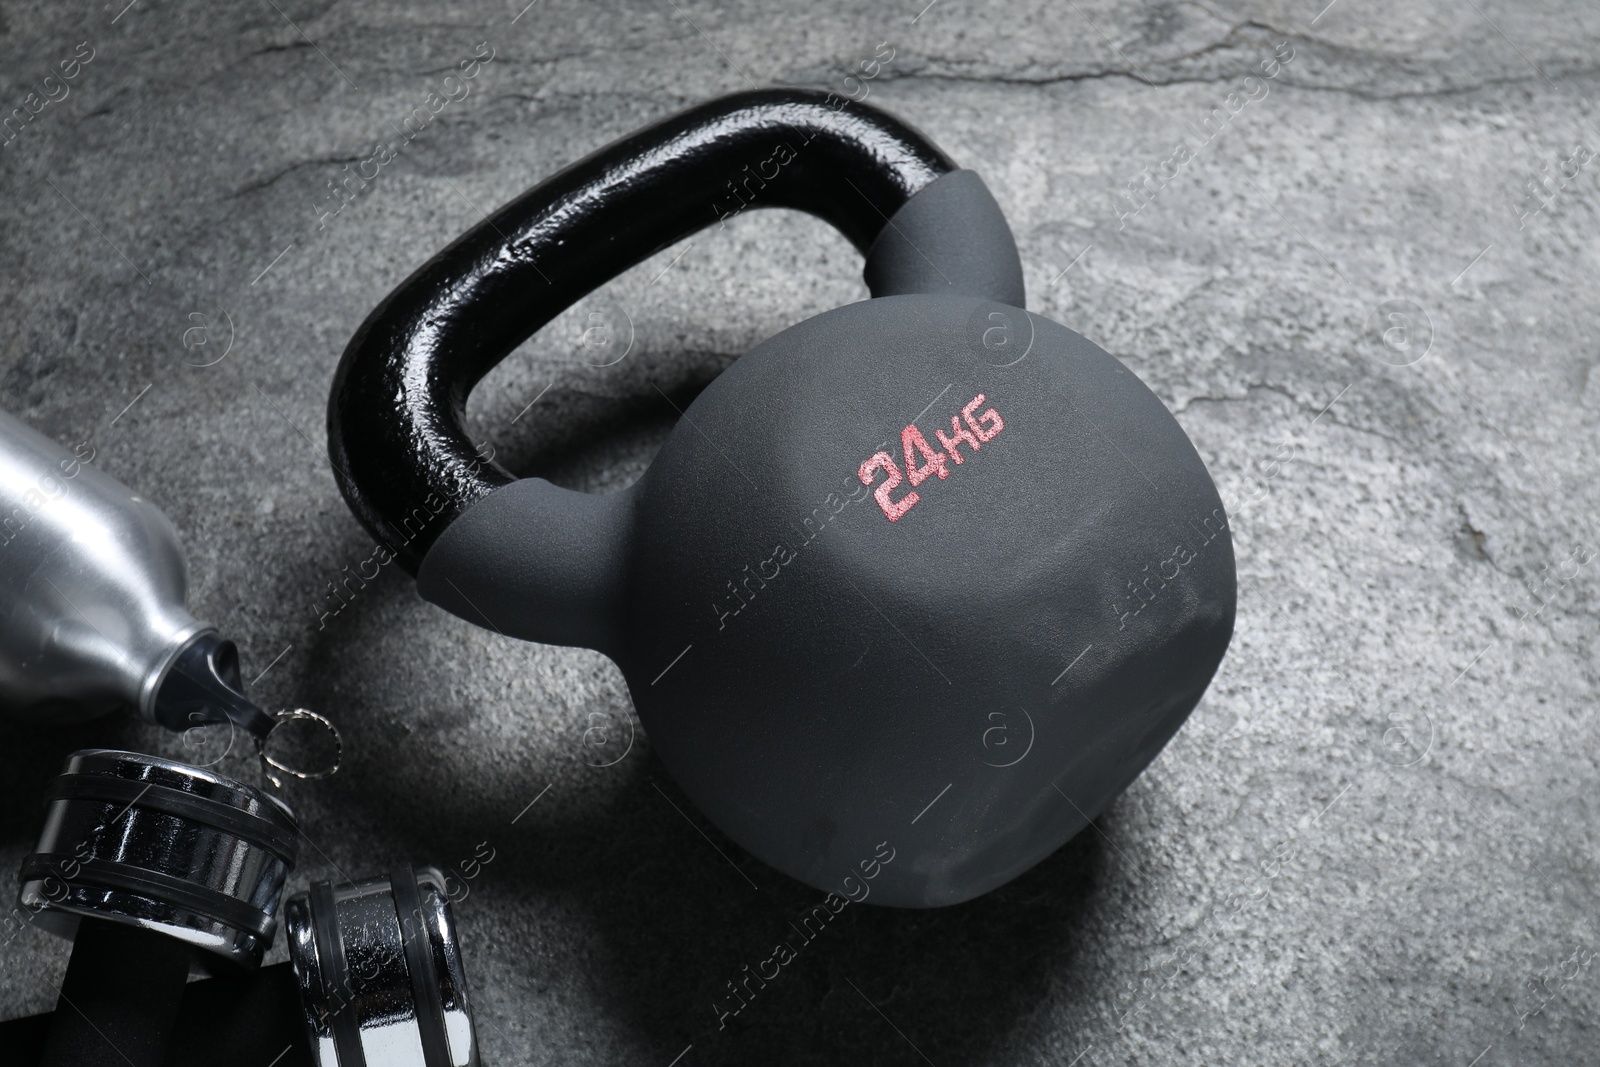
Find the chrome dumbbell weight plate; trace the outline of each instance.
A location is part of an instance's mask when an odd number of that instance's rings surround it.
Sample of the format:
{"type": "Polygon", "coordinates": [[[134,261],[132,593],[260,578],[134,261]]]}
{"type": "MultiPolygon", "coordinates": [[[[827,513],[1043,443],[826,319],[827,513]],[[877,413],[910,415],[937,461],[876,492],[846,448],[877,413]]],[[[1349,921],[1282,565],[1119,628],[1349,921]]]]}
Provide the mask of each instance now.
{"type": "Polygon", "coordinates": [[[297,823],[286,805],[263,792],[210,772],[149,755],[107,750],[84,750],[71,755],[46,796],[47,816],[36,850],[24,862],[18,901],[40,927],[71,937],[82,917],[95,917],[158,931],[204,951],[195,955],[202,970],[207,960],[224,960],[250,969],[258,965],[275,932],[277,908],[297,853],[297,823]]]}
{"type": "Polygon", "coordinates": [[[324,881],[289,899],[284,907],[288,949],[299,985],[315,1063],[322,1067],[471,1067],[477,1063],[474,1033],[460,953],[442,872],[434,868],[405,866],[388,875],[339,887],[324,881]]]}

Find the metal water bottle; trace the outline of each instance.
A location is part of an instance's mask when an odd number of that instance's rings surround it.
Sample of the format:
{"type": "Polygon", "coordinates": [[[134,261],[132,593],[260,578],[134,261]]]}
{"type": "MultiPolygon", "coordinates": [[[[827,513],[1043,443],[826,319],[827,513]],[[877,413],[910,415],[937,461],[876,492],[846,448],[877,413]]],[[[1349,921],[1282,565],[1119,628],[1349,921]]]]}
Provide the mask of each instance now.
{"type": "Polygon", "coordinates": [[[145,719],[178,731],[206,723],[231,721],[260,739],[270,731],[276,718],[244,697],[235,645],[186,610],[186,569],[174,527],[155,505],[92,465],[95,450],[88,442],[71,451],[0,411],[0,713],[32,720],[81,721],[129,704],[145,719]]]}

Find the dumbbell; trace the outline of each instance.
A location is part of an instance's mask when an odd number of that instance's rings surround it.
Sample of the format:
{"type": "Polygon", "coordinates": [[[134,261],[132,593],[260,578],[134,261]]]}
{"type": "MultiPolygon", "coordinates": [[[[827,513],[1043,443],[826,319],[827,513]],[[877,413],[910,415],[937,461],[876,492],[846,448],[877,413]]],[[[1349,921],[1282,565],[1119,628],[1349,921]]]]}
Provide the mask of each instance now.
{"type": "Polygon", "coordinates": [[[861,899],[868,869],[874,903],[923,907],[960,902],[1018,877],[1084,827],[1152,761],[1200,700],[1230,644],[1237,585],[1227,514],[1201,458],[1163,403],[1120,362],[1078,334],[1026,310],[1021,259],[1003,214],[982,180],[890,114],[832,95],[777,89],[732,94],[668,118],[573,164],[505,205],[413,272],[359,326],[344,352],[329,399],[329,452],[342,494],[360,522],[416,579],[419,594],[457,616],[510,637],[597,649],[618,663],[656,754],[706,816],[755,857],[815,887],[861,899]],[[863,253],[869,298],[793,325],[740,357],[693,400],[643,476],[624,492],[593,496],[509,473],[467,435],[464,412],[474,384],[529,336],[601,284],[691,233],[763,205],[799,209],[831,223],[863,253]]]}
{"type": "Polygon", "coordinates": [[[298,851],[298,827],[288,807],[270,795],[217,774],[153,756],[110,750],[85,750],[72,754],[46,794],[46,818],[34,852],[25,859],[20,874],[18,910],[40,928],[73,938],[73,949],[40,1062],[44,1066],[158,1067],[164,1062],[190,972],[254,971],[274,936],[279,902],[298,851]]]}
{"type": "MultiPolygon", "coordinates": [[[[261,743],[283,719],[314,719],[332,731],[331,723],[312,712],[297,709],[286,716],[272,715],[245,696],[235,644],[192,616],[184,605],[188,577],[174,526],[152,502],[92,465],[98,451],[90,439],[69,450],[7,413],[0,412],[0,602],[8,606],[0,615],[0,709],[26,720],[71,721],[94,717],[124,705],[135,708],[143,719],[179,732],[214,723],[231,723],[261,743]]],[[[334,772],[299,772],[269,759],[272,769],[301,778],[321,778],[334,772]]]]}
{"type": "Polygon", "coordinates": [[[310,1046],[316,1067],[469,1067],[477,1063],[475,1033],[445,875],[436,868],[404,866],[385,876],[338,887],[326,881],[313,884],[307,892],[290,897],[285,906],[285,929],[310,1046]]]}
{"type": "Polygon", "coordinates": [[[475,1034],[445,876],[434,868],[398,867],[388,875],[338,887],[323,881],[288,899],[284,910],[290,962],[257,970],[270,942],[286,877],[292,868],[298,827],[285,805],[265,793],[195,768],[135,753],[90,750],[73,754],[47,794],[47,817],[37,850],[24,861],[18,910],[43,929],[76,937],[56,1012],[0,1026],[0,1052],[42,1064],[180,1065],[212,1063],[248,1048],[285,1045],[280,1067],[468,1067],[476,1062],[475,1034]],[[184,985],[192,971],[216,976],[184,985]]]}

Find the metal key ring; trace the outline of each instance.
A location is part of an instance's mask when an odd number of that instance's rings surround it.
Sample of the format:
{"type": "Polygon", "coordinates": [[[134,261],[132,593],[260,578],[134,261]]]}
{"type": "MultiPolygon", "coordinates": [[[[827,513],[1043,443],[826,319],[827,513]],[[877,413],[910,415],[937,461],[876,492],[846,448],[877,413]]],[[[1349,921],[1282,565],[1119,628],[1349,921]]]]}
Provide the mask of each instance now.
{"type": "Polygon", "coordinates": [[[302,708],[296,708],[277,713],[271,728],[257,740],[258,755],[265,775],[277,787],[281,788],[283,783],[277,772],[301,781],[320,781],[331,777],[338,772],[342,764],[343,743],[339,730],[330,720],[318,713],[302,708]],[[269,741],[279,727],[289,722],[306,720],[314,721],[324,726],[333,737],[335,751],[332,765],[325,770],[305,771],[288,766],[269,754],[266,749],[269,741]]]}

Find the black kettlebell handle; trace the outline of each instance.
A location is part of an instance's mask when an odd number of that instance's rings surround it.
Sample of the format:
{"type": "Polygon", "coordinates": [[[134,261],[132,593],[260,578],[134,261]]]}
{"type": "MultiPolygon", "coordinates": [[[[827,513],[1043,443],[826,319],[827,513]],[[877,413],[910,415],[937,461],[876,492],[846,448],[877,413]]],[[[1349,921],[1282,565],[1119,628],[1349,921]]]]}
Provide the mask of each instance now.
{"type": "Polygon", "coordinates": [[[573,303],[613,277],[680,239],[749,206],[796,208],[827,220],[868,256],[866,279],[873,296],[949,289],[1022,305],[1022,280],[1014,242],[997,206],[972,171],[959,171],[939,149],[909,126],[882,111],[829,94],[791,88],[736,93],[698,106],[624,138],[550,177],[474,227],[415,272],[378,306],[352,337],[335,376],[329,411],[330,456],[344,496],[358,519],[414,575],[435,539],[466,509],[516,478],[479,454],[464,429],[465,400],[475,384],[507,354],[573,303]],[[904,218],[900,210],[926,189],[925,209],[904,218]]]}

